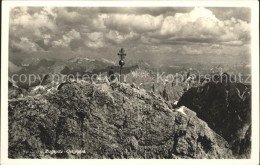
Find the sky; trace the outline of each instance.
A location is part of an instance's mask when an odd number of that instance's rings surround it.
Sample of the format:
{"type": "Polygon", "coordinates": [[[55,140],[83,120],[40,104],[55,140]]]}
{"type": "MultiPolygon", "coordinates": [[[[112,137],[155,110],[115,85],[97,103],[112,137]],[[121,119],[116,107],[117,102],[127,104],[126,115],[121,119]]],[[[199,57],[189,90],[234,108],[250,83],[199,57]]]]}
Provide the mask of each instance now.
{"type": "Polygon", "coordinates": [[[195,7],[122,7],[117,8],[113,7],[16,7],[10,9],[9,36],[9,57],[19,59],[24,59],[34,57],[67,59],[78,56],[93,58],[105,58],[111,60],[118,60],[117,53],[121,47],[125,49],[127,54],[126,61],[145,60],[162,64],[172,64],[189,62],[210,63],[208,62],[221,63],[250,63],[250,39],[250,21],[251,17],[249,8],[217,8],[195,7]]]}

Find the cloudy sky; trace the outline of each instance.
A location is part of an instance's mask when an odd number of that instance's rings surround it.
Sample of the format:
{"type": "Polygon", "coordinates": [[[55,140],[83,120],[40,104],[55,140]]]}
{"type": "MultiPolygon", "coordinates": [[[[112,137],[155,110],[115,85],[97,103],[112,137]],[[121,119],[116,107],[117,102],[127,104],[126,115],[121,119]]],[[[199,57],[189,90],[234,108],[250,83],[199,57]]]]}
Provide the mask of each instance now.
{"type": "Polygon", "coordinates": [[[147,8],[107,8],[73,7],[69,8],[59,7],[45,7],[41,8],[35,7],[23,7],[10,9],[9,48],[9,56],[12,58],[37,57],[52,58],[50,57],[66,59],[77,56],[83,56],[93,58],[105,58],[113,60],[118,60],[116,54],[121,47],[125,48],[127,55],[127,60],[135,60],[140,59],[154,61],[161,63],[196,62],[221,62],[230,62],[235,63],[248,62],[250,58],[250,9],[246,8],[207,8],[203,7],[187,8],[173,7],[147,8]]]}

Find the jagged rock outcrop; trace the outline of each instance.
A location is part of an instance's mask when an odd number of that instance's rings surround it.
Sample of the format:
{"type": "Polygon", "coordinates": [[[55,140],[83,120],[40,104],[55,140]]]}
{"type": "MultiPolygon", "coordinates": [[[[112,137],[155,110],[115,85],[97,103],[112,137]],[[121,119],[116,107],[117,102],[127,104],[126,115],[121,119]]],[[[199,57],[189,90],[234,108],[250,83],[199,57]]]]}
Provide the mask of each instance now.
{"type": "Polygon", "coordinates": [[[16,83],[14,82],[9,78],[8,79],[8,98],[10,99],[14,99],[24,97],[25,94],[27,94],[27,91],[23,89],[18,87],[16,83]]]}
{"type": "Polygon", "coordinates": [[[230,145],[234,155],[238,158],[249,158],[251,149],[251,91],[250,86],[239,83],[231,83],[225,80],[222,80],[217,83],[211,82],[208,83],[203,86],[189,89],[180,99],[177,106],[185,106],[193,110],[197,113],[198,117],[205,121],[213,130],[224,138],[228,141],[230,145]]]}
{"type": "Polygon", "coordinates": [[[185,107],[175,110],[171,109],[167,104],[160,96],[135,87],[130,85],[116,82],[111,84],[91,84],[87,82],[80,82],[63,85],[58,91],[35,97],[29,97],[22,99],[9,101],[9,157],[14,158],[120,158],[165,158],[169,159],[176,158],[233,158],[232,152],[229,148],[228,143],[220,136],[208,127],[207,123],[199,119],[193,111],[185,107]],[[75,151],[84,150],[81,154],[67,153],[66,151],[75,151]]]}

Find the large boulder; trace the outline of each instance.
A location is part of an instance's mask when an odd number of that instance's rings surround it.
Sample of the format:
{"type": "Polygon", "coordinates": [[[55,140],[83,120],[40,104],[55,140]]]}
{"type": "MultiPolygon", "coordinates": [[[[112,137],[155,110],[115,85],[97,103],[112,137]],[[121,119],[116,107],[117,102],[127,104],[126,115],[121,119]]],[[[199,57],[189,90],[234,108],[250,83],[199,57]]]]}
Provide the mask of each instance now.
{"type": "Polygon", "coordinates": [[[133,85],[115,82],[111,84],[91,84],[87,82],[80,82],[63,85],[58,91],[35,97],[29,97],[22,99],[9,101],[9,157],[14,158],[116,158],[120,159],[125,158],[163,158],[167,159],[180,158],[233,158],[232,152],[229,148],[227,141],[210,129],[206,123],[197,117],[195,112],[185,107],[181,107],[178,109],[171,109],[165,101],[159,95],[134,87],[133,85]]]}

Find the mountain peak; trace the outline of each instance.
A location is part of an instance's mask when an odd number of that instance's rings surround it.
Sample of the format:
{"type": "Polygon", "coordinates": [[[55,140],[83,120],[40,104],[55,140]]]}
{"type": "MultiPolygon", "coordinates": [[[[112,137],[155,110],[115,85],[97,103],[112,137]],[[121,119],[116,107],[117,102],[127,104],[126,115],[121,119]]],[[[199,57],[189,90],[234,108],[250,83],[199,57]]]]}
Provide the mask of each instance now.
{"type": "Polygon", "coordinates": [[[66,84],[54,93],[48,93],[37,97],[9,101],[9,119],[12,124],[9,129],[10,136],[9,143],[9,148],[13,148],[9,156],[12,158],[24,158],[33,156],[39,158],[232,158],[232,154],[228,147],[227,142],[208,127],[206,123],[198,118],[195,113],[187,108],[183,107],[185,115],[178,110],[171,109],[167,102],[158,95],[152,92],[148,92],[133,85],[119,82],[94,84],[83,81],[66,84]],[[86,152],[77,155],[67,153],[51,154],[39,151],[44,150],[59,150],[63,151],[81,149],[86,152]],[[24,134],[18,134],[15,130],[19,127],[24,134]],[[26,139],[22,137],[29,136],[33,137],[26,139]]]}

